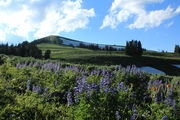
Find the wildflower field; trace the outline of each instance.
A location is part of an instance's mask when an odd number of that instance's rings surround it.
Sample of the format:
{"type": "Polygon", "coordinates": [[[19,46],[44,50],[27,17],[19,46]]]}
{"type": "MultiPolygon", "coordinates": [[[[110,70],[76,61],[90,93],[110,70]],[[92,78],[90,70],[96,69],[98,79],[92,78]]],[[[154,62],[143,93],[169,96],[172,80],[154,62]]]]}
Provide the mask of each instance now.
{"type": "Polygon", "coordinates": [[[129,66],[125,68],[120,65],[99,67],[87,65],[78,65],[53,61],[37,60],[32,58],[10,57],[1,54],[0,65],[0,119],[3,120],[179,120],[180,118],[180,96],[179,98],[180,90],[180,77],[160,75],[154,75],[141,72],[134,66],[129,66]]]}

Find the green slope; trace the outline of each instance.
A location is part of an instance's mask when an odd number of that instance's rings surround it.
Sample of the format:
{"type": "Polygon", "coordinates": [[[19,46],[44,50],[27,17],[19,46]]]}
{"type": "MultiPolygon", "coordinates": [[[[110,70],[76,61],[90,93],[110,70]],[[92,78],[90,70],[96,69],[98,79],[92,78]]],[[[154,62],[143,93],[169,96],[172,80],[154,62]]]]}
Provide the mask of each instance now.
{"type": "Polygon", "coordinates": [[[123,66],[133,65],[134,64],[139,67],[144,66],[150,66],[160,70],[164,72],[169,75],[180,75],[180,69],[173,66],[172,64],[180,64],[180,57],[175,56],[175,54],[173,57],[172,53],[167,53],[164,55],[154,55],[149,52],[148,54],[147,52],[141,57],[131,57],[124,54],[124,52],[120,51],[111,51],[113,52],[105,51],[95,51],[87,49],[81,48],[75,48],[67,46],[58,45],[54,44],[38,44],[37,46],[43,51],[50,49],[52,53],[51,56],[52,59],[57,59],[68,62],[78,64],[85,64],[90,65],[88,64],[95,65],[106,66],[113,65],[117,65],[121,64],[123,66]]]}

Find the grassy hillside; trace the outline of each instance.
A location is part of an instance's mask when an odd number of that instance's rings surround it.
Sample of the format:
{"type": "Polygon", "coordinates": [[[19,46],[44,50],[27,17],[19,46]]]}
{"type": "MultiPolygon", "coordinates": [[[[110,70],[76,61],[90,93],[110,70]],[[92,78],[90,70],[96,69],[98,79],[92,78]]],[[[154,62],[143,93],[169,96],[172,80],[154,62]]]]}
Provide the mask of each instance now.
{"type": "Polygon", "coordinates": [[[88,64],[102,66],[114,65],[118,65],[120,64],[123,66],[133,65],[134,64],[139,67],[144,66],[150,66],[160,70],[164,72],[169,75],[180,75],[180,69],[173,66],[172,64],[180,64],[180,58],[179,56],[172,53],[165,53],[149,52],[145,52],[143,56],[141,57],[132,57],[125,55],[126,54],[122,51],[95,51],[87,49],[81,48],[75,48],[67,46],[63,46],[54,44],[38,44],[37,46],[43,51],[50,49],[52,53],[51,56],[52,59],[59,59],[62,61],[64,61],[77,64],[88,64]]]}
{"type": "Polygon", "coordinates": [[[114,55],[112,56],[117,55],[121,55],[125,56],[122,54],[120,54],[124,52],[114,51],[111,52],[107,51],[94,51],[89,49],[81,48],[76,48],[75,46],[75,48],[68,46],[59,45],[53,44],[38,44],[37,46],[43,51],[50,49],[52,53],[52,56],[51,57],[56,59],[58,58],[67,60],[72,59],[86,57],[101,56],[107,56],[107,55],[109,56],[114,55]]]}

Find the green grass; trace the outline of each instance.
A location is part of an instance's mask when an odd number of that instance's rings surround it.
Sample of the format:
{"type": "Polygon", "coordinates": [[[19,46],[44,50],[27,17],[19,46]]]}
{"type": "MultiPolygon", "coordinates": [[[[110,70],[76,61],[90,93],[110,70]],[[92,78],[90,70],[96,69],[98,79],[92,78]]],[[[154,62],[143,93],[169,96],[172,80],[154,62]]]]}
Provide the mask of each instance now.
{"type": "Polygon", "coordinates": [[[51,56],[52,60],[53,59],[59,60],[75,64],[93,65],[100,66],[104,66],[117,65],[121,64],[122,66],[135,65],[139,67],[144,66],[150,66],[160,70],[164,72],[169,75],[175,75],[180,76],[180,69],[173,66],[172,64],[180,64],[180,56],[176,54],[170,53],[147,52],[146,53],[145,51],[142,57],[132,57],[125,55],[126,54],[122,51],[99,51],[101,50],[95,51],[83,48],[75,48],[68,46],[64,46],[52,44],[38,44],[38,46],[43,52],[48,49],[50,49],[52,53],[51,56]]]}
{"type": "Polygon", "coordinates": [[[44,52],[46,50],[50,49],[52,53],[51,56],[51,58],[55,58],[66,59],[66,60],[78,58],[87,57],[102,56],[126,56],[122,53],[124,52],[112,51],[113,52],[105,51],[95,51],[83,48],[75,48],[68,46],[64,46],[53,44],[38,44],[38,47],[44,52]]]}

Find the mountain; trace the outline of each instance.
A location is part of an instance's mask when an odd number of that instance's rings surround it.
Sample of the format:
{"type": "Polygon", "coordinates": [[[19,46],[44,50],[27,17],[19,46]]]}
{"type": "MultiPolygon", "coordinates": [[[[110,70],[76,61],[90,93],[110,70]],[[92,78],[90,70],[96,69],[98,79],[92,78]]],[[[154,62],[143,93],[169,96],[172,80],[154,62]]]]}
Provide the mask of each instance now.
{"type": "Polygon", "coordinates": [[[122,50],[126,47],[118,45],[110,45],[102,44],[90,43],[81,41],[75,40],[69,38],[58,36],[50,35],[52,36],[49,36],[42,38],[36,40],[31,43],[37,44],[44,43],[58,44],[59,45],[73,46],[77,47],[81,45],[79,44],[83,44],[87,46],[88,45],[98,45],[99,48],[105,48],[106,46],[111,47],[118,50],[122,50]]]}

